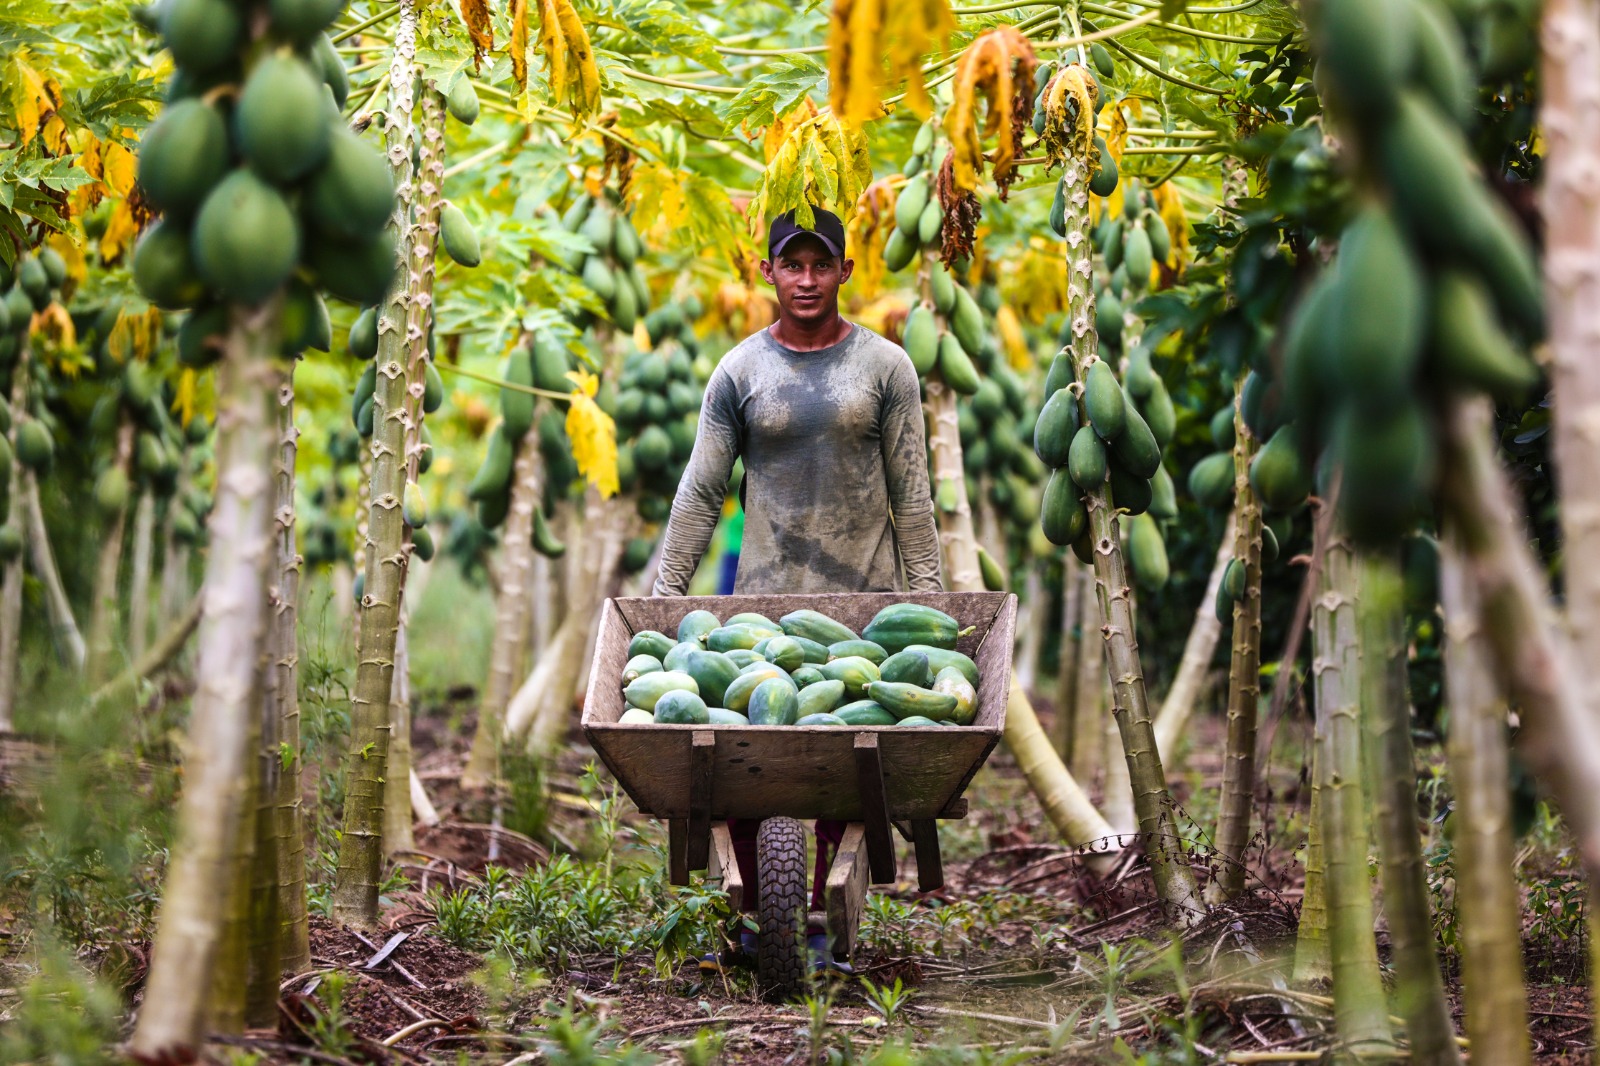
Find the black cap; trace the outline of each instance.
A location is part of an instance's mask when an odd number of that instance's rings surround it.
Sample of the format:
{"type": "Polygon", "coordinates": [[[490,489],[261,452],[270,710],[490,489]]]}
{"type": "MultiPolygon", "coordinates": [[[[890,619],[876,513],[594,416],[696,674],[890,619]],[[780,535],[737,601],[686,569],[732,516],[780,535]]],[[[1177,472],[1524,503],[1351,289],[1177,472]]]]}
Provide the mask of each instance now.
{"type": "Polygon", "coordinates": [[[768,259],[773,261],[780,254],[785,246],[797,236],[807,234],[817,237],[833,255],[843,259],[846,240],[844,227],[838,216],[824,209],[814,208],[814,225],[810,230],[799,225],[796,220],[796,212],[792,210],[774,219],[769,228],[768,241],[769,252],[768,259]]]}

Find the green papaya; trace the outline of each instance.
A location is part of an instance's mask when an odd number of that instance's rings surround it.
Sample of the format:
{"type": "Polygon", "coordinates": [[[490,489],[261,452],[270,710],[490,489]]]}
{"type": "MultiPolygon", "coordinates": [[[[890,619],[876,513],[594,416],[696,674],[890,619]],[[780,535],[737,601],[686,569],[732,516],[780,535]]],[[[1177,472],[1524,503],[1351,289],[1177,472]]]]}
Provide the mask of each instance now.
{"type": "Polygon", "coordinates": [[[1115,67],[1108,49],[1100,41],[1096,41],[1091,44],[1090,55],[1095,68],[1100,76],[1109,80],[1115,78],[1115,67]]]}
{"type": "Polygon", "coordinates": [[[866,658],[875,665],[881,665],[888,656],[886,649],[871,641],[856,639],[834,642],[827,649],[830,660],[851,657],[859,657],[866,658]]]}
{"type": "Polygon", "coordinates": [[[364,360],[370,360],[376,356],[378,346],[377,309],[369,307],[362,310],[351,325],[347,340],[347,348],[352,357],[364,360]]]}
{"type": "Polygon", "coordinates": [[[1152,592],[1158,591],[1165,586],[1170,576],[1170,566],[1163,538],[1155,520],[1149,513],[1136,516],[1129,523],[1128,543],[1129,559],[1136,583],[1144,590],[1152,592]]]}
{"type": "Polygon", "coordinates": [[[282,185],[297,181],[322,164],[328,153],[333,125],[322,119],[326,112],[323,79],[303,59],[291,54],[269,52],[258,59],[245,82],[234,111],[233,122],[240,150],[254,171],[267,180],[282,185]]]}
{"type": "Polygon", "coordinates": [[[1428,308],[1423,269],[1388,210],[1375,205],[1367,207],[1346,229],[1341,240],[1338,267],[1337,309],[1331,316],[1328,341],[1334,353],[1337,382],[1348,396],[1390,396],[1406,391],[1415,371],[1425,336],[1428,308]]]}
{"type": "Polygon", "coordinates": [[[677,638],[680,643],[694,642],[703,645],[706,637],[711,631],[720,627],[721,623],[713,613],[707,610],[698,609],[688,613],[680,620],[677,631],[677,638]]]}
{"type": "Polygon", "coordinates": [[[1314,38],[1319,45],[1319,77],[1325,77],[1342,104],[1360,113],[1387,114],[1393,105],[1395,93],[1409,81],[1414,52],[1413,4],[1396,5],[1383,0],[1328,0],[1318,8],[1314,38]]]}
{"type": "Polygon", "coordinates": [[[428,508],[426,499],[419,484],[408,480],[403,491],[402,510],[405,523],[413,529],[419,529],[426,526],[428,518],[428,508]]]}
{"type": "Polygon", "coordinates": [[[866,698],[873,700],[902,722],[913,717],[921,717],[935,722],[951,718],[957,712],[957,699],[953,696],[908,684],[880,681],[869,684],[866,688],[866,698]]]}
{"type": "Polygon", "coordinates": [[[1411,529],[1430,504],[1438,463],[1435,436],[1424,408],[1414,400],[1409,399],[1388,412],[1350,405],[1343,411],[1332,432],[1330,447],[1342,470],[1337,509],[1344,529],[1359,544],[1391,543],[1411,529]]]}
{"type": "Polygon", "coordinates": [[[956,708],[946,721],[962,726],[971,725],[977,714],[977,693],[974,685],[959,668],[952,666],[939,671],[931,687],[933,692],[951,697],[956,700],[956,708]]]}
{"type": "Polygon", "coordinates": [[[964,351],[970,356],[976,357],[982,349],[984,336],[982,313],[976,302],[964,286],[957,285],[956,290],[956,300],[955,309],[950,318],[949,325],[964,351]]]}
{"type": "Polygon", "coordinates": [[[930,292],[935,310],[947,316],[953,313],[956,305],[956,283],[947,269],[940,262],[934,262],[930,269],[930,292]]]}
{"type": "Polygon", "coordinates": [[[1171,234],[1165,222],[1159,214],[1153,211],[1147,211],[1142,217],[1142,224],[1148,236],[1154,263],[1164,264],[1170,259],[1172,248],[1171,234]]]}
{"type": "Polygon", "coordinates": [[[1286,422],[1289,414],[1282,381],[1252,370],[1247,374],[1241,390],[1240,403],[1240,418],[1253,437],[1260,439],[1267,439],[1286,422]]]}
{"type": "Polygon", "coordinates": [[[827,714],[833,711],[843,703],[847,688],[842,680],[822,680],[801,689],[798,696],[797,713],[801,719],[813,715],[827,714]]]}
{"type": "Polygon", "coordinates": [[[1120,345],[1124,326],[1124,308],[1117,296],[1107,287],[1096,299],[1095,312],[1096,331],[1100,338],[1112,345],[1120,345]]]}
{"type": "Polygon", "coordinates": [[[830,645],[845,641],[858,640],[857,634],[848,627],[817,611],[803,609],[788,613],[778,620],[784,634],[800,637],[826,645],[830,645]]]}
{"type": "MultiPolygon", "coordinates": [[[[655,723],[655,718],[652,712],[638,708],[628,707],[620,716],[617,724],[624,725],[649,725],[655,723]]],[[[708,711],[708,724],[709,720],[709,709],[708,711]]]]}
{"type": "Polygon", "coordinates": [[[217,109],[201,99],[185,99],[169,105],[147,129],[140,142],[138,158],[138,183],[148,200],[172,219],[186,219],[198,210],[206,195],[228,173],[230,152],[226,124],[217,109]]]}
{"type": "Polygon", "coordinates": [[[270,28],[275,36],[297,46],[302,46],[311,42],[332,23],[344,6],[343,0],[270,0],[267,6],[270,17],[270,28]]]}
{"type": "Polygon", "coordinates": [[[1080,499],[1080,490],[1066,469],[1058,469],[1052,473],[1044,491],[1040,510],[1042,531],[1051,543],[1060,546],[1071,544],[1087,529],[1087,513],[1080,499]]]}
{"type": "Polygon", "coordinates": [[[602,257],[597,255],[587,257],[584,261],[581,272],[581,278],[603,303],[609,303],[614,299],[617,289],[616,278],[602,257]]]}
{"type": "Polygon", "coordinates": [[[470,269],[479,265],[481,261],[481,249],[477,232],[461,210],[452,202],[447,201],[440,207],[439,222],[439,233],[440,243],[453,262],[470,269]]]}
{"type": "Polygon", "coordinates": [[[1176,431],[1176,411],[1169,392],[1158,375],[1154,380],[1150,394],[1139,408],[1159,448],[1164,450],[1171,441],[1176,431]]]}
{"type": "Polygon", "coordinates": [[[937,196],[932,196],[929,200],[919,217],[917,224],[917,232],[919,243],[925,247],[938,247],[944,218],[943,208],[937,196]]]}
{"type": "Polygon", "coordinates": [[[880,645],[892,654],[911,644],[924,644],[953,649],[959,637],[972,631],[962,629],[953,617],[935,608],[915,603],[897,603],[882,609],[862,632],[862,637],[880,645]]]}
{"type": "Polygon", "coordinates": [[[1481,388],[1498,399],[1518,400],[1539,380],[1539,369],[1521,352],[1500,326],[1491,295],[1478,279],[1460,270],[1444,270],[1435,277],[1429,348],[1436,373],[1443,384],[1453,387],[1481,388]]]}
{"type": "Polygon", "coordinates": [[[1261,531],[1261,559],[1263,564],[1270,564],[1276,560],[1281,549],[1275,533],[1270,525],[1263,523],[1261,531]]]}
{"type": "Polygon", "coordinates": [[[1275,510],[1287,510],[1299,505],[1309,493],[1311,488],[1310,476],[1294,442],[1292,428],[1283,427],[1273,434],[1250,463],[1249,478],[1251,487],[1267,508],[1275,510]]]}
{"type": "Polygon", "coordinates": [[[1105,228],[1101,249],[1107,271],[1116,272],[1121,267],[1124,249],[1124,239],[1125,221],[1119,217],[1114,219],[1105,228]]]}
{"type": "Polygon", "coordinates": [[[706,640],[707,648],[714,651],[726,651],[736,648],[753,648],[761,641],[776,634],[777,630],[755,625],[730,623],[708,633],[706,640]]]}
{"type": "Polygon", "coordinates": [[[415,557],[424,562],[430,561],[435,555],[435,544],[429,529],[414,529],[412,533],[412,546],[415,557]]]}
{"type": "Polygon", "coordinates": [[[929,200],[930,186],[926,176],[920,175],[909,180],[901,189],[896,201],[894,214],[897,231],[908,237],[918,233],[920,218],[929,200]]]}
{"type": "Polygon", "coordinates": [[[887,658],[878,666],[881,680],[927,687],[932,684],[934,677],[927,655],[921,652],[902,650],[887,658]]]}
{"type": "Polygon", "coordinates": [[[747,715],[752,725],[793,725],[797,721],[799,708],[799,695],[794,685],[786,678],[775,678],[766,679],[754,689],[748,703],[747,715]]]}
{"type": "Polygon", "coordinates": [[[959,670],[968,681],[975,686],[979,683],[979,673],[975,662],[968,656],[952,649],[938,648],[928,645],[910,645],[903,650],[916,652],[927,656],[935,678],[946,669],[954,667],[959,670]]]}
{"type": "Polygon", "coordinates": [[[307,349],[326,352],[330,350],[332,342],[330,316],[326,305],[318,291],[298,278],[291,278],[281,307],[279,323],[280,339],[280,351],[287,356],[297,355],[307,349]]]}
{"type": "Polygon", "coordinates": [[[1097,434],[1105,441],[1113,441],[1123,432],[1126,422],[1127,405],[1122,391],[1108,363],[1102,359],[1092,364],[1085,375],[1084,394],[1084,404],[1089,423],[1097,434]]]}
{"type": "Polygon", "coordinates": [[[1168,520],[1176,518],[1178,514],[1174,482],[1163,465],[1150,482],[1152,495],[1149,512],[1155,519],[1168,520]]]}
{"type": "Polygon", "coordinates": [[[1054,197],[1049,211],[1048,222],[1050,228],[1059,238],[1066,238],[1066,214],[1067,200],[1066,183],[1063,179],[1057,181],[1054,197]]]}
{"type": "Polygon", "coordinates": [[[590,211],[579,229],[579,235],[588,240],[595,250],[595,255],[590,258],[603,257],[612,251],[614,232],[614,224],[610,208],[602,203],[597,205],[590,211]]]}
{"type": "Polygon", "coordinates": [[[1161,464],[1161,449],[1148,425],[1138,411],[1130,395],[1124,392],[1124,430],[1111,443],[1111,450],[1122,467],[1135,476],[1147,479],[1152,478],[1161,464]]]}
{"type": "Polygon", "coordinates": [[[618,261],[625,267],[632,267],[642,253],[643,249],[640,239],[630,220],[626,215],[619,214],[614,218],[613,251],[618,261]]]}
{"type": "MultiPolygon", "coordinates": [[[[535,406],[536,398],[532,394],[514,389],[500,388],[500,405],[505,433],[513,440],[520,441],[534,425],[535,406]]],[[[501,368],[502,379],[510,384],[531,387],[534,383],[534,372],[532,354],[526,347],[517,346],[509,352],[501,368]]]]}
{"type": "MultiPolygon", "coordinates": [[[[132,265],[133,279],[140,291],[155,305],[164,309],[180,309],[195,306],[205,295],[205,286],[193,257],[191,234],[177,222],[162,220],[150,227],[142,236],[135,247],[132,265]]],[[[12,314],[13,320],[26,326],[33,314],[30,304],[22,315],[12,314]]]]}
{"type": "Polygon", "coordinates": [[[904,232],[897,228],[890,233],[885,243],[883,255],[885,267],[891,272],[898,272],[910,264],[916,256],[918,249],[914,241],[906,236],[904,232]]]}
{"type": "Polygon", "coordinates": [[[1035,454],[1048,468],[1055,469],[1068,464],[1071,449],[1083,429],[1078,428],[1078,402],[1070,389],[1062,389],[1051,395],[1046,401],[1035,424],[1033,440],[1035,454]]]}
{"type": "Polygon", "coordinates": [[[27,469],[38,471],[48,468],[53,461],[55,449],[53,437],[43,423],[35,419],[23,419],[15,430],[15,457],[27,469]]]}
{"type": "Polygon", "coordinates": [[[1142,226],[1135,223],[1128,226],[1123,252],[1122,260],[1127,272],[1127,283],[1136,291],[1141,291],[1148,285],[1153,264],[1153,252],[1149,235],[1142,226]]]}
{"type": "Polygon", "coordinates": [[[354,391],[352,401],[352,413],[356,412],[365,404],[371,401],[376,388],[376,368],[375,364],[366,367],[358,378],[354,391]]]}
{"type": "Polygon", "coordinates": [[[480,101],[471,80],[466,74],[462,74],[451,88],[447,98],[447,109],[451,117],[466,125],[474,125],[480,113],[480,101]]]}
{"type": "Polygon", "coordinates": [[[514,454],[514,444],[506,435],[500,425],[496,425],[489,435],[485,457],[467,490],[468,499],[482,501],[504,493],[509,485],[514,454]]]}
{"type": "Polygon", "coordinates": [[[681,669],[696,681],[699,693],[713,706],[722,705],[728,688],[740,675],[740,668],[728,656],[718,652],[702,649],[694,649],[686,654],[681,669]]]}
{"type": "Polygon", "coordinates": [[[744,714],[723,708],[709,707],[708,712],[709,725],[726,725],[749,726],[749,720],[744,714]]]}
{"type": "Polygon", "coordinates": [[[653,709],[654,721],[659,724],[694,725],[704,725],[710,722],[707,703],[696,693],[682,689],[674,689],[661,694],[653,709]]]}
{"type": "Polygon", "coordinates": [[[804,650],[797,641],[786,635],[781,634],[768,639],[765,643],[766,647],[756,649],[768,661],[788,672],[794,671],[806,663],[804,650]]]}
{"type": "Polygon", "coordinates": [[[341,111],[345,108],[350,88],[349,72],[332,42],[325,33],[316,35],[312,45],[312,57],[323,82],[331,93],[335,107],[341,111]]]}
{"type": "Polygon", "coordinates": [[[341,238],[370,238],[383,230],[395,208],[395,194],[392,172],[383,154],[374,147],[363,142],[356,134],[341,126],[334,132],[328,147],[327,157],[306,182],[301,203],[307,218],[320,230],[341,238]]]}
{"type": "Polygon", "coordinates": [[[425,359],[424,380],[424,392],[422,404],[422,409],[425,414],[434,413],[442,405],[445,395],[443,380],[432,359],[425,359]]]}
{"type": "Polygon", "coordinates": [[[570,392],[573,384],[565,376],[571,369],[566,350],[560,342],[545,336],[536,336],[533,341],[533,356],[534,386],[541,389],[560,392],[570,392]]]}
{"type": "Polygon", "coordinates": [[[844,684],[847,694],[855,698],[861,698],[867,685],[880,679],[879,667],[864,657],[851,656],[832,660],[817,667],[825,679],[839,681],[844,684]]]}
{"type": "Polygon", "coordinates": [[[793,724],[797,726],[812,726],[841,727],[850,724],[831,713],[822,713],[802,714],[793,724]]]}
{"type": "Polygon", "coordinates": [[[1075,380],[1075,371],[1070,353],[1064,350],[1053,356],[1046,378],[1044,392],[1047,400],[1075,380]]]}
{"type": "Polygon", "coordinates": [[[674,641],[661,632],[653,630],[641,630],[631,636],[627,652],[630,657],[641,654],[648,654],[662,660],[676,646],[674,641]]]}
{"type": "Polygon", "coordinates": [[[938,365],[941,376],[947,385],[959,394],[971,396],[977,393],[981,383],[972,360],[953,332],[946,332],[938,338],[938,365]]]}
{"type": "Polygon", "coordinates": [[[1107,448],[1091,426],[1084,426],[1079,429],[1071,439],[1067,468],[1073,482],[1086,492],[1096,489],[1105,481],[1108,464],[1107,448]]]}
{"type": "Polygon", "coordinates": [[[399,267],[396,243],[388,233],[379,232],[371,237],[345,240],[318,238],[310,243],[306,253],[306,263],[315,273],[322,287],[330,294],[356,304],[373,305],[382,301],[399,267]]]}
{"type": "Polygon", "coordinates": [[[193,369],[204,369],[214,364],[220,359],[223,342],[229,326],[227,305],[213,305],[205,308],[197,309],[186,316],[177,336],[177,353],[180,364],[193,369]]]}
{"type": "Polygon", "coordinates": [[[625,687],[644,674],[659,672],[665,668],[661,659],[647,653],[640,653],[629,658],[624,668],[621,683],[625,687]]]}
{"type": "Polygon", "coordinates": [[[105,468],[94,481],[93,496],[96,506],[103,516],[110,517],[120,514],[128,505],[130,492],[130,484],[126,471],[120,466],[114,464],[105,468]]]}
{"type": "Polygon", "coordinates": [[[1144,401],[1153,390],[1155,382],[1159,380],[1152,367],[1150,351],[1144,344],[1138,344],[1132,348],[1128,354],[1128,364],[1123,380],[1124,391],[1136,401],[1144,401]]]}
{"type": "Polygon", "coordinates": [[[1097,137],[1098,163],[1097,168],[1089,184],[1089,191],[1098,197],[1109,197],[1116,190],[1119,180],[1119,171],[1115,160],[1103,140],[1097,137]]]}
{"type": "Polygon", "coordinates": [[[192,240],[195,269],[208,286],[228,300],[251,305],[259,304],[286,281],[299,261],[299,230],[293,213],[282,196],[247,169],[238,169],[224,178],[208,196],[197,215],[192,240]]]}
{"type": "MultiPolygon", "coordinates": [[[[227,0],[162,0],[157,17],[164,42],[178,66],[194,72],[212,71],[235,60],[244,28],[243,11],[227,0]]],[[[320,109],[312,114],[321,115],[320,109]]]]}
{"type": "Polygon", "coordinates": [[[756,689],[762,684],[770,680],[779,680],[792,686],[792,681],[782,670],[770,664],[760,663],[754,664],[728,684],[722,701],[728,709],[748,714],[751,699],[756,689]]]}
{"type": "Polygon", "coordinates": [[[1114,456],[1108,466],[1108,484],[1112,506],[1131,515],[1139,515],[1147,512],[1153,500],[1153,490],[1148,478],[1128,472],[1114,456]]]}
{"type": "Polygon", "coordinates": [[[838,708],[833,712],[834,716],[850,726],[886,726],[896,724],[897,719],[874,701],[861,699],[838,708]]]}

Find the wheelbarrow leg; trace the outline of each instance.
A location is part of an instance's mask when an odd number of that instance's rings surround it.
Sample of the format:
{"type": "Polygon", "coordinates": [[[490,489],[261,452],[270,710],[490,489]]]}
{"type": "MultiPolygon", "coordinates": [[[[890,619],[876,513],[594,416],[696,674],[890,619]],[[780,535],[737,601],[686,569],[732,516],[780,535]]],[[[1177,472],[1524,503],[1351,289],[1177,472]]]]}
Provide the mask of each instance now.
{"type": "Polygon", "coordinates": [[[715,736],[710,730],[697,730],[692,734],[688,801],[689,817],[685,819],[669,819],[669,881],[675,885],[688,885],[690,871],[708,868],[710,858],[713,761],[715,750],[715,736]]]}
{"type": "Polygon", "coordinates": [[[932,892],[944,886],[941,853],[936,821],[932,819],[911,819],[913,843],[917,861],[919,890],[923,892],[932,892]]]}
{"type": "Polygon", "coordinates": [[[865,829],[862,823],[851,823],[846,828],[827,876],[825,897],[828,931],[834,956],[848,960],[854,951],[868,887],[868,863],[866,854],[865,829]]]}
{"type": "Polygon", "coordinates": [[[860,800],[863,813],[866,850],[870,865],[871,880],[875,883],[892,883],[896,877],[896,865],[886,789],[883,777],[877,734],[863,731],[855,736],[854,744],[860,800]]]}

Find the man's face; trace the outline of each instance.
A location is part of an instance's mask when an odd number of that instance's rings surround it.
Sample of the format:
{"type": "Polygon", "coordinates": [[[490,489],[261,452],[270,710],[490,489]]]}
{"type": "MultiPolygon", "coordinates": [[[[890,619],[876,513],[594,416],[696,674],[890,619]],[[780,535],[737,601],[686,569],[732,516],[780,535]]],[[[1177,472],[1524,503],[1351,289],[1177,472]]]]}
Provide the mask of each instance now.
{"type": "Polygon", "coordinates": [[[763,260],[760,265],[763,278],[774,286],[779,304],[786,316],[802,325],[823,323],[836,314],[839,289],[853,272],[853,261],[834,256],[817,237],[801,234],[788,241],[774,261],[763,260]]]}

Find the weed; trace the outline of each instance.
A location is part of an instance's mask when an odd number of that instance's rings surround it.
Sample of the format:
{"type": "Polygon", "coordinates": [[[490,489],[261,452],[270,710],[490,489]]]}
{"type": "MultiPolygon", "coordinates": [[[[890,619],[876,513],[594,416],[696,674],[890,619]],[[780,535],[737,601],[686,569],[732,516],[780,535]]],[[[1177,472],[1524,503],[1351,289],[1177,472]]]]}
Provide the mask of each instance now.
{"type": "Polygon", "coordinates": [[[52,1063],[94,1066],[118,1061],[112,1045],[117,1035],[122,1006],[116,991],[96,981],[80,967],[65,948],[50,939],[38,939],[38,971],[20,988],[20,1000],[12,1007],[6,1024],[0,1027],[0,1064],[52,1063]]]}
{"type": "Polygon", "coordinates": [[[880,1015],[885,1025],[892,1025],[898,1018],[902,1010],[915,994],[915,990],[905,988],[900,978],[896,977],[892,986],[879,986],[866,979],[861,982],[869,1007],[880,1015]]]}

